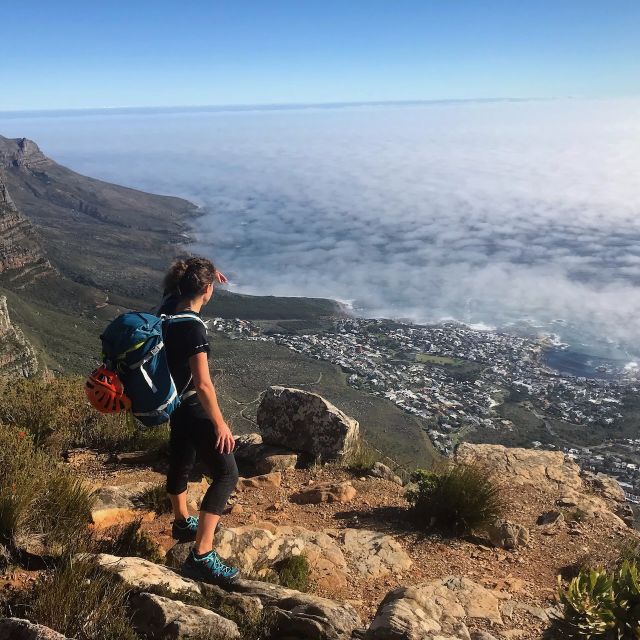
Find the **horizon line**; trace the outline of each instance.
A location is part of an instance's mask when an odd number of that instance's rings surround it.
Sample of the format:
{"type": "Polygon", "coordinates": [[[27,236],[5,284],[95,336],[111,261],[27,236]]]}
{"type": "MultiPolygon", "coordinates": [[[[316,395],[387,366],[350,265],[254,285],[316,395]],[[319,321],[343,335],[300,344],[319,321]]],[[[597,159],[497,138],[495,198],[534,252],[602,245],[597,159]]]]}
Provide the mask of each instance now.
{"type": "Polygon", "coordinates": [[[188,112],[203,111],[208,112],[268,110],[325,109],[368,106],[409,106],[468,103],[522,102],[584,99],[613,99],[611,98],[584,98],[572,95],[551,97],[511,97],[465,98],[415,99],[393,100],[306,102],[260,103],[251,104],[247,103],[211,105],[118,106],[49,108],[41,109],[12,109],[6,110],[0,109],[0,116],[58,115],[88,113],[93,114],[102,113],[163,112],[188,112]]]}

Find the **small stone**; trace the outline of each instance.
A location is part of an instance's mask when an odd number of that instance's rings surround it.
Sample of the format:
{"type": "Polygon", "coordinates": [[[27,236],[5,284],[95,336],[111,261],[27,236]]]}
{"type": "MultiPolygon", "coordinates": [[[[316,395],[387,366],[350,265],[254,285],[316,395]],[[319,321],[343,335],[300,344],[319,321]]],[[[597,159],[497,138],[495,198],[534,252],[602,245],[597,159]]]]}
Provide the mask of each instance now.
{"type": "Polygon", "coordinates": [[[356,490],[350,482],[342,482],[338,483],[321,483],[315,486],[303,489],[291,496],[290,501],[300,504],[317,504],[325,502],[333,503],[334,502],[345,503],[351,501],[356,495],[356,490]]]}
{"type": "Polygon", "coordinates": [[[550,526],[560,524],[564,521],[564,516],[562,512],[557,510],[552,510],[542,513],[537,519],[536,524],[540,526],[550,526]]]}
{"type": "Polygon", "coordinates": [[[386,465],[380,462],[375,462],[372,467],[369,473],[373,476],[379,478],[387,480],[401,486],[403,485],[402,479],[398,475],[394,473],[392,469],[386,465]]]}
{"type": "Polygon", "coordinates": [[[234,515],[243,513],[244,510],[242,505],[238,504],[236,504],[231,507],[230,514],[234,515]]]}
{"type": "Polygon", "coordinates": [[[265,474],[248,478],[239,478],[238,482],[236,486],[236,490],[241,492],[253,488],[276,488],[280,487],[282,480],[282,476],[281,472],[272,472],[274,473],[265,474]]]}
{"type": "Polygon", "coordinates": [[[519,524],[511,522],[507,520],[497,520],[486,529],[490,540],[496,546],[508,550],[512,550],[528,544],[529,540],[529,532],[527,528],[519,524]]]}

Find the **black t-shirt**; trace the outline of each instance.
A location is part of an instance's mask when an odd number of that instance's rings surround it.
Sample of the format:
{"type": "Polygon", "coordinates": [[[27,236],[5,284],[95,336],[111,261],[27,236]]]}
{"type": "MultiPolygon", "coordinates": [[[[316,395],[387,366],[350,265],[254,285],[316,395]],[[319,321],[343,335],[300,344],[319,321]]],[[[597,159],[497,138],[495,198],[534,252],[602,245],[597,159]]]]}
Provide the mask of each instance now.
{"type": "MultiPolygon", "coordinates": [[[[169,369],[175,383],[178,393],[182,393],[194,390],[194,385],[192,379],[190,382],[191,372],[188,359],[199,352],[210,353],[210,346],[208,340],[206,326],[198,320],[194,319],[166,323],[164,339],[169,369]]],[[[161,306],[160,313],[171,315],[176,313],[175,308],[177,301],[170,299],[161,306]]],[[[197,395],[193,394],[183,402],[191,406],[200,405],[197,395]]],[[[194,312],[189,311],[188,313],[201,317],[194,312]]]]}

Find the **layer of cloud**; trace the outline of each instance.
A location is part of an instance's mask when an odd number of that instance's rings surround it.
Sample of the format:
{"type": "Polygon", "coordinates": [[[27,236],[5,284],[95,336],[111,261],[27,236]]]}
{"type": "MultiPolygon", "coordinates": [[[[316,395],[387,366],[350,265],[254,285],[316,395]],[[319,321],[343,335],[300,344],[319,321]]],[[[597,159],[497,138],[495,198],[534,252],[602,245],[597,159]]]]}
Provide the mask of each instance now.
{"type": "Polygon", "coordinates": [[[566,101],[238,113],[141,115],[10,121],[11,133],[37,138],[46,152],[79,171],[146,189],[187,196],[202,205],[208,214],[197,222],[198,245],[231,275],[235,289],[246,293],[323,296],[352,301],[363,313],[429,321],[447,317],[498,324],[524,316],[540,319],[564,318],[591,333],[634,342],[640,334],[640,101],[566,101]]]}

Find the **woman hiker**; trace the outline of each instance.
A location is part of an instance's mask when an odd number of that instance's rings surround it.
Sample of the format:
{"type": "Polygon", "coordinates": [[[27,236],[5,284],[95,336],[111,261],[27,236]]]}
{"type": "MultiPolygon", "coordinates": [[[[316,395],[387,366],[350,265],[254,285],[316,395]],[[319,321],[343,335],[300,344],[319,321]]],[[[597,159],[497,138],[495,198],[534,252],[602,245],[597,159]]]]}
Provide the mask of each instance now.
{"type": "MultiPolygon", "coordinates": [[[[238,471],[233,453],[235,442],[230,429],[221,413],[208,365],[209,344],[205,324],[195,319],[191,322],[168,323],[164,338],[169,368],[178,391],[183,391],[183,401],[170,417],[170,453],[166,487],[171,501],[175,518],[172,527],[172,535],[177,541],[195,541],[183,568],[185,574],[199,580],[218,584],[231,583],[238,577],[238,570],[224,563],[213,548],[214,534],[229,497],[238,482],[238,471]],[[197,457],[206,466],[212,481],[202,501],[199,517],[190,515],[187,508],[187,482],[197,457]]],[[[193,257],[186,260],[175,261],[164,279],[164,299],[159,311],[164,314],[176,314],[187,312],[199,315],[202,307],[210,301],[214,291],[214,282],[224,283],[228,280],[205,258],[193,257]]]]}

